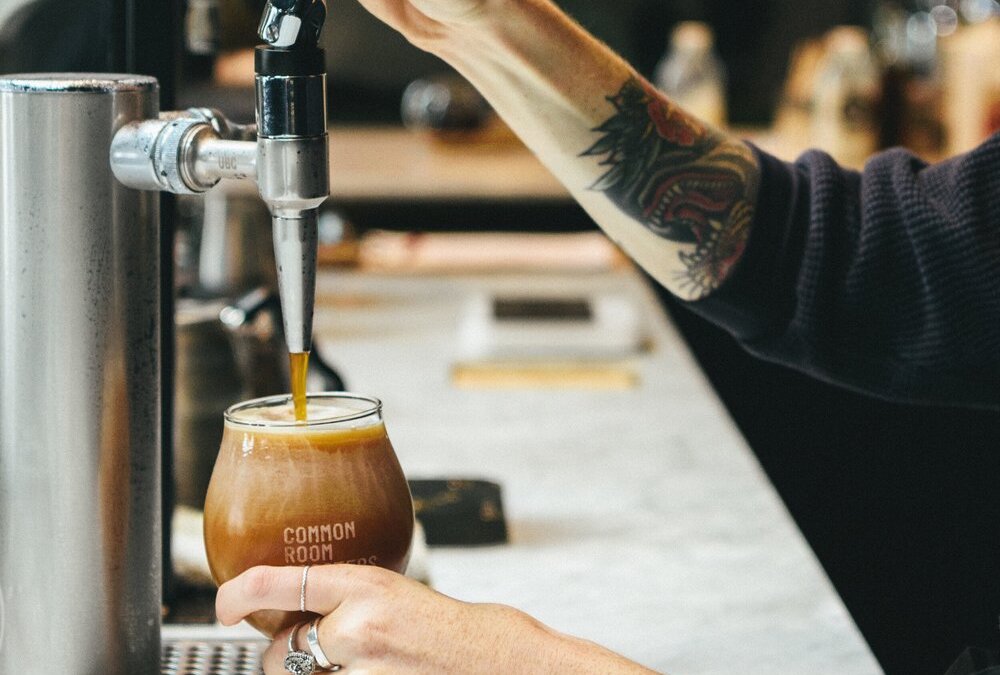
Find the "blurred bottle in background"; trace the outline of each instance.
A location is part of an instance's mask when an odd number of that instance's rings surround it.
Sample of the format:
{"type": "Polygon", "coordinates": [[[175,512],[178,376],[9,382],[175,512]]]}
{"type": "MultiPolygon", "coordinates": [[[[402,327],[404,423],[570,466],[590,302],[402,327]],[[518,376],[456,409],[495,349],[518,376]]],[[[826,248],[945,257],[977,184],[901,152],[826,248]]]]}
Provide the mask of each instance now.
{"type": "Polygon", "coordinates": [[[812,145],[828,152],[839,162],[847,166],[858,168],[879,148],[878,112],[881,92],[880,71],[870,51],[868,33],[859,27],[841,26],[829,32],[825,40],[825,52],[814,83],[811,111],[810,140],[812,145]]]}
{"type": "Polygon", "coordinates": [[[187,0],[184,25],[185,49],[191,54],[207,56],[215,55],[219,50],[221,38],[220,0],[187,0]]]}
{"type": "Polygon", "coordinates": [[[1000,131],[1000,12],[988,20],[959,27],[954,33],[939,40],[944,89],[944,120],[947,133],[947,154],[952,155],[971,150],[994,132],[1000,131]]]}
{"type": "Polygon", "coordinates": [[[400,115],[405,127],[415,130],[427,130],[441,132],[465,132],[480,129],[492,115],[492,109],[479,92],[460,75],[443,75],[415,80],[407,86],[402,95],[400,115]]]}
{"type": "Polygon", "coordinates": [[[711,28],[704,23],[691,21],[678,24],[672,33],[667,51],[656,67],[654,74],[654,84],[675,103],[708,124],[720,128],[725,126],[727,120],[725,87],[726,83],[725,69],[721,61],[714,52],[714,35],[711,28]]]}
{"type": "MultiPolygon", "coordinates": [[[[938,159],[944,149],[945,137],[942,116],[942,84],[937,61],[937,40],[938,26],[930,12],[909,13],[896,3],[883,1],[877,8],[874,17],[875,50],[882,69],[882,104],[880,108],[880,148],[902,146],[929,160],[938,159]]],[[[942,25],[949,23],[949,19],[941,15],[942,25]]]]}
{"type": "Polygon", "coordinates": [[[883,68],[882,147],[903,146],[932,161],[970,150],[1000,128],[1000,6],[997,0],[964,0],[948,2],[928,0],[919,11],[907,12],[895,2],[881,2],[875,14],[876,47],[883,68]]]}
{"type": "Polygon", "coordinates": [[[793,158],[806,149],[812,146],[811,135],[811,124],[813,100],[813,92],[816,80],[825,58],[825,47],[822,39],[815,38],[802,41],[797,44],[790,57],[788,71],[775,115],[773,141],[786,149],[784,155],[787,160],[793,158]]]}

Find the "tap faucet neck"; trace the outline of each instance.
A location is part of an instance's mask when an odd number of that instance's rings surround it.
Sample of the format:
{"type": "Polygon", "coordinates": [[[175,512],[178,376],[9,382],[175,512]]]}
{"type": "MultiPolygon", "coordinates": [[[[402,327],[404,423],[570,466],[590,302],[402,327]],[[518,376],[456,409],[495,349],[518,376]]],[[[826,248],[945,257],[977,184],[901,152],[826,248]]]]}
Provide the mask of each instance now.
{"type": "Polygon", "coordinates": [[[315,287],[318,207],[329,194],[326,100],[325,55],[317,43],[326,15],[326,0],[267,0],[258,35],[268,44],[256,47],[255,58],[258,144],[257,148],[258,188],[272,215],[274,244],[285,335],[290,353],[310,351],[315,287]]]}

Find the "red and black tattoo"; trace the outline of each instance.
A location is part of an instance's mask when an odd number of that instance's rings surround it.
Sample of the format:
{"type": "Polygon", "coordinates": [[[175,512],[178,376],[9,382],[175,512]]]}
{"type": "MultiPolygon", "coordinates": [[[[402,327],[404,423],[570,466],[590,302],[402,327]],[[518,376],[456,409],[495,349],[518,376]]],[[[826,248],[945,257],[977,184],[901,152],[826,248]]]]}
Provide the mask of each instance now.
{"type": "Polygon", "coordinates": [[[679,255],[683,268],[676,277],[679,288],[693,299],[703,297],[719,286],[729,274],[745,248],[752,216],[759,170],[748,146],[711,130],[672,104],[646,83],[632,77],[610,101],[616,113],[593,131],[601,134],[600,139],[581,156],[602,156],[600,164],[609,168],[591,188],[603,192],[624,212],[661,237],[682,244],[690,244],[679,255]]]}

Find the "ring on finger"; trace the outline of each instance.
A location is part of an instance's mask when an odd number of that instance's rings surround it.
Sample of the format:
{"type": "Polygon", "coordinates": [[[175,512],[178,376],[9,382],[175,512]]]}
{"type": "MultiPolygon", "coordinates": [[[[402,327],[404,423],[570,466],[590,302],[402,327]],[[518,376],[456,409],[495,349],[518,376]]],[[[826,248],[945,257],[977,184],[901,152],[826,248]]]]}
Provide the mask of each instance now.
{"type": "Polygon", "coordinates": [[[301,612],[306,612],[306,592],[307,582],[310,565],[303,566],[300,588],[300,600],[299,604],[301,612]]]}
{"type": "Polygon", "coordinates": [[[296,636],[300,628],[305,624],[301,623],[294,626],[290,632],[288,638],[288,651],[283,664],[286,671],[292,675],[312,675],[318,662],[310,653],[296,649],[295,642],[296,636]]]}
{"type": "Polygon", "coordinates": [[[320,668],[327,671],[336,672],[342,669],[341,665],[332,663],[326,655],[319,642],[318,633],[318,624],[320,619],[317,617],[310,625],[306,634],[306,639],[309,650],[320,668]]]}

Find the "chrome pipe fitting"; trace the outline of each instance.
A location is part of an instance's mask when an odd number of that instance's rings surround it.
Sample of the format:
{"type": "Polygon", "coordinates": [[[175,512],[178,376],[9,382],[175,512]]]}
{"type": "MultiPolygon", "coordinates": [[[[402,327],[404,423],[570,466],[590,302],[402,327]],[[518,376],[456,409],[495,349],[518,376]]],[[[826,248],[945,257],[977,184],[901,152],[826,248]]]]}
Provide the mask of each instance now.
{"type": "Polygon", "coordinates": [[[161,190],[179,194],[197,194],[207,191],[224,178],[239,179],[256,178],[257,144],[250,141],[227,140],[220,136],[219,128],[228,128],[228,123],[222,118],[215,119],[215,124],[195,111],[163,113],[159,118],[130,123],[121,128],[114,136],[111,146],[111,167],[116,178],[130,188],[144,190],[161,190]]]}

